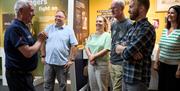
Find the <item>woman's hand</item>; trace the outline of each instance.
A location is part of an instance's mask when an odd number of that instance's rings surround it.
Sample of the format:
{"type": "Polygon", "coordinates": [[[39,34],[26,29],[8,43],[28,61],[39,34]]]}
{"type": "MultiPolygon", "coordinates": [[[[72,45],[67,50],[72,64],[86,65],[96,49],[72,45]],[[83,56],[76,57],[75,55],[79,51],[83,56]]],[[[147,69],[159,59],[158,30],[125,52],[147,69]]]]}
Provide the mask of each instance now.
{"type": "Polygon", "coordinates": [[[159,69],[160,61],[158,60],[159,61],[155,61],[153,65],[153,69],[156,71],[160,70],[159,69]]]}
{"type": "Polygon", "coordinates": [[[179,65],[176,72],[176,78],[180,78],[180,65],[179,65]]]}
{"type": "Polygon", "coordinates": [[[91,54],[90,56],[89,54],[89,61],[91,61],[95,60],[95,55],[91,54]]]}
{"type": "Polygon", "coordinates": [[[91,54],[89,57],[90,64],[92,64],[92,66],[95,62],[95,55],[91,54]]]}

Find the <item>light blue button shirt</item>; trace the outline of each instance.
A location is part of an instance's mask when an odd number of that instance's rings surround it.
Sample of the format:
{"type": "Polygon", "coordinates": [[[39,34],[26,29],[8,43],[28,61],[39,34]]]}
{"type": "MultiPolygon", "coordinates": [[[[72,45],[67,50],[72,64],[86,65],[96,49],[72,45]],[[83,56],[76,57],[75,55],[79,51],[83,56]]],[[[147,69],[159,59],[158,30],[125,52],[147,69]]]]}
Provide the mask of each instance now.
{"type": "Polygon", "coordinates": [[[52,24],[50,25],[45,28],[45,32],[49,33],[48,34],[48,39],[46,41],[46,57],[45,59],[46,63],[50,64],[59,65],[65,65],[67,63],[70,52],[70,46],[73,45],[77,45],[78,43],[74,33],[73,29],[67,26],[60,27],[62,28],[56,26],[55,24],[52,24]]]}

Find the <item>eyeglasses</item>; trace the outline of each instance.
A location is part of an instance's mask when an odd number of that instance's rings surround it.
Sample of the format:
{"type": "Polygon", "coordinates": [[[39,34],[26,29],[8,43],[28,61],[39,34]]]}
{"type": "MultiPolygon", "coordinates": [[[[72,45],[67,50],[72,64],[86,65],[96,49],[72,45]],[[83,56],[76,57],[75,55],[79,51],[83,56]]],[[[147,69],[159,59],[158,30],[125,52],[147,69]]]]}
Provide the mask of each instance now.
{"type": "Polygon", "coordinates": [[[55,18],[66,18],[64,16],[56,15],[55,18]]]}

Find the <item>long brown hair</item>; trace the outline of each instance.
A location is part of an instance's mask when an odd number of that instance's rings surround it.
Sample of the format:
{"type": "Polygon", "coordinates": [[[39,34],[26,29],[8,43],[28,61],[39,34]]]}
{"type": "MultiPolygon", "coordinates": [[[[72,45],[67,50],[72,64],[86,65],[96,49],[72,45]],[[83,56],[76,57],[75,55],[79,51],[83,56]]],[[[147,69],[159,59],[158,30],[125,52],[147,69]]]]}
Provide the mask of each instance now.
{"type": "MultiPolygon", "coordinates": [[[[180,5],[173,5],[175,6],[171,6],[168,10],[168,11],[172,8],[176,11],[177,15],[176,21],[177,25],[177,29],[180,29],[180,5]]],[[[168,21],[167,17],[166,20],[167,24],[166,22],[166,28],[169,29],[170,29],[171,25],[172,24],[168,21]]]]}

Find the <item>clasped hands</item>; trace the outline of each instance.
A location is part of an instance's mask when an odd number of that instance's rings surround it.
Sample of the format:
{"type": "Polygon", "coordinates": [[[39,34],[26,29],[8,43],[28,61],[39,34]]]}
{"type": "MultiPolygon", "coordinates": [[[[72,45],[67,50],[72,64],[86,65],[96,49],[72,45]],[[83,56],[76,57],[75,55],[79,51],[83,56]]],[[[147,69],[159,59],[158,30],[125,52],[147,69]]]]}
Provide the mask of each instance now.
{"type": "Polygon", "coordinates": [[[46,32],[43,31],[39,33],[38,36],[38,40],[41,41],[45,41],[48,37],[46,32]]]}
{"type": "Polygon", "coordinates": [[[88,58],[90,62],[91,65],[92,63],[92,66],[95,62],[95,58],[96,58],[94,54],[92,54],[88,56],[88,58]]]}

